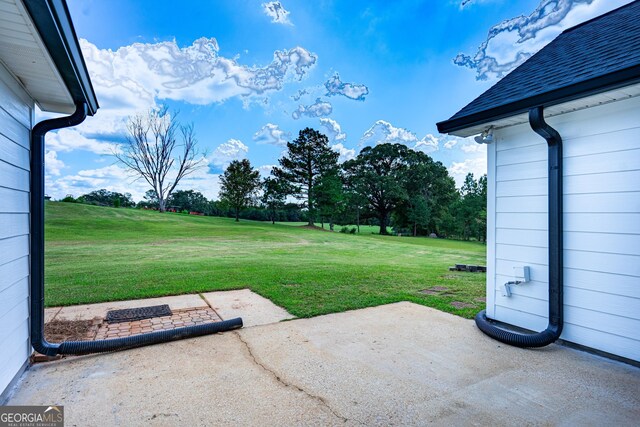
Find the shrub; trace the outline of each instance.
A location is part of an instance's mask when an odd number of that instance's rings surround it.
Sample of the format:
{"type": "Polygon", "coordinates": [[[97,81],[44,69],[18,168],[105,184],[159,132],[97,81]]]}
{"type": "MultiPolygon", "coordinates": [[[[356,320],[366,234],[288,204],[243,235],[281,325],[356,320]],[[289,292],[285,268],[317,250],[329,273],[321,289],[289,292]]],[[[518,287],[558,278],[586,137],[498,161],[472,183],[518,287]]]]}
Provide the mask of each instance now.
{"type": "Polygon", "coordinates": [[[77,203],[76,199],[71,195],[66,195],[61,201],[61,202],[72,203],[77,203]]]}

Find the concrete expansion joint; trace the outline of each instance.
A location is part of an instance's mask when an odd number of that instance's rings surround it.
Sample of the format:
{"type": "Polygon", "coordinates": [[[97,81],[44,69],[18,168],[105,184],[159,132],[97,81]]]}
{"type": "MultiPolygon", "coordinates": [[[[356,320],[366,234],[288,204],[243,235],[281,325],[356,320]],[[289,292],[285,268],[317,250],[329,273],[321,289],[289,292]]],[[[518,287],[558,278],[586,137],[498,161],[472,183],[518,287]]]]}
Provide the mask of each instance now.
{"type": "Polygon", "coordinates": [[[268,367],[257,359],[251,347],[248,342],[244,340],[239,332],[233,330],[233,333],[245,347],[252,361],[263,370],[269,374],[279,383],[285,387],[294,389],[304,394],[310,398],[320,403],[324,407],[330,411],[333,416],[339,419],[344,423],[351,421],[354,421],[362,425],[366,425],[358,420],[351,420],[341,415],[327,403],[323,397],[315,395],[294,384],[288,382],[284,380],[273,370],[268,367]]]}

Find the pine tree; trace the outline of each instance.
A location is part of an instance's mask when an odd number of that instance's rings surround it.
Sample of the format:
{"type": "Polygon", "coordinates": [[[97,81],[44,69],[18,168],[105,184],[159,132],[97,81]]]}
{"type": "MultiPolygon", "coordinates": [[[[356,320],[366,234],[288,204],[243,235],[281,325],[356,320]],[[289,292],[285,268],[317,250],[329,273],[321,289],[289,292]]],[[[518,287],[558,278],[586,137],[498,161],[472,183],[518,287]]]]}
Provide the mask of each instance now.
{"type": "Polygon", "coordinates": [[[279,161],[280,167],[274,168],[273,175],[290,185],[290,194],[299,199],[304,200],[309,214],[308,225],[313,226],[316,214],[316,189],[323,176],[337,171],[339,154],[330,148],[327,136],[311,128],[305,128],[294,141],[287,143],[287,153],[279,161]]]}

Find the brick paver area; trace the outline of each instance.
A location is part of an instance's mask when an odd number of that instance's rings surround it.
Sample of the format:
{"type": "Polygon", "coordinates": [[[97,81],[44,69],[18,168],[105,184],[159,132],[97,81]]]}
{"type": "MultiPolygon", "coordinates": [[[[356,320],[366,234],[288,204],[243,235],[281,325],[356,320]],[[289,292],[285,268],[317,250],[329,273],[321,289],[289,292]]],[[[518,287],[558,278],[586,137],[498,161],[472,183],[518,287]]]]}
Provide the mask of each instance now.
{"type": "Polygon", "coordinates": [[[157,331],[177,328],[205,323],[217,322],[223,320],[209,307],[198,307],[178,310],[172,310],[172,315],[129,322],[111,323],[102,322],[95,336],[95,340],[125,337],[138,334],[157,331]]]}

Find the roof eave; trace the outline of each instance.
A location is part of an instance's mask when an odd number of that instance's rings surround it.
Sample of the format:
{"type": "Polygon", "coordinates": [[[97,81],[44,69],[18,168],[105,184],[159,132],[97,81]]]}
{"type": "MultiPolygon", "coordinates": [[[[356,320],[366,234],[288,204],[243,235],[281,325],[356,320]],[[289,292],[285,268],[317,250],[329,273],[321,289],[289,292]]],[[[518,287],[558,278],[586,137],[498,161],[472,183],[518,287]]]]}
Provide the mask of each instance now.
{"type": "Polygon", "coordinates": [[[68,9],[65,2],[61,0],[47,0],[43,1],[27,1],[23,3],[30,15],[34,24],[42,39],[48,52],[56,66],[75,103],[87,103],[89,115],[94,115],[99,107],[96,95],[91,83],[88,71],[73,27],[68,9]]]}
{"type": "Polygon", "coordinates": [[[551,91],[489,109],[465,116],[436,123],[439,133],[452,133],[498,120],[528,112],[531,108],[539,106],[548,107],[630,85],[640,82],[640,64],[635,66],[613,72],[605,75],[551,91]]]}

